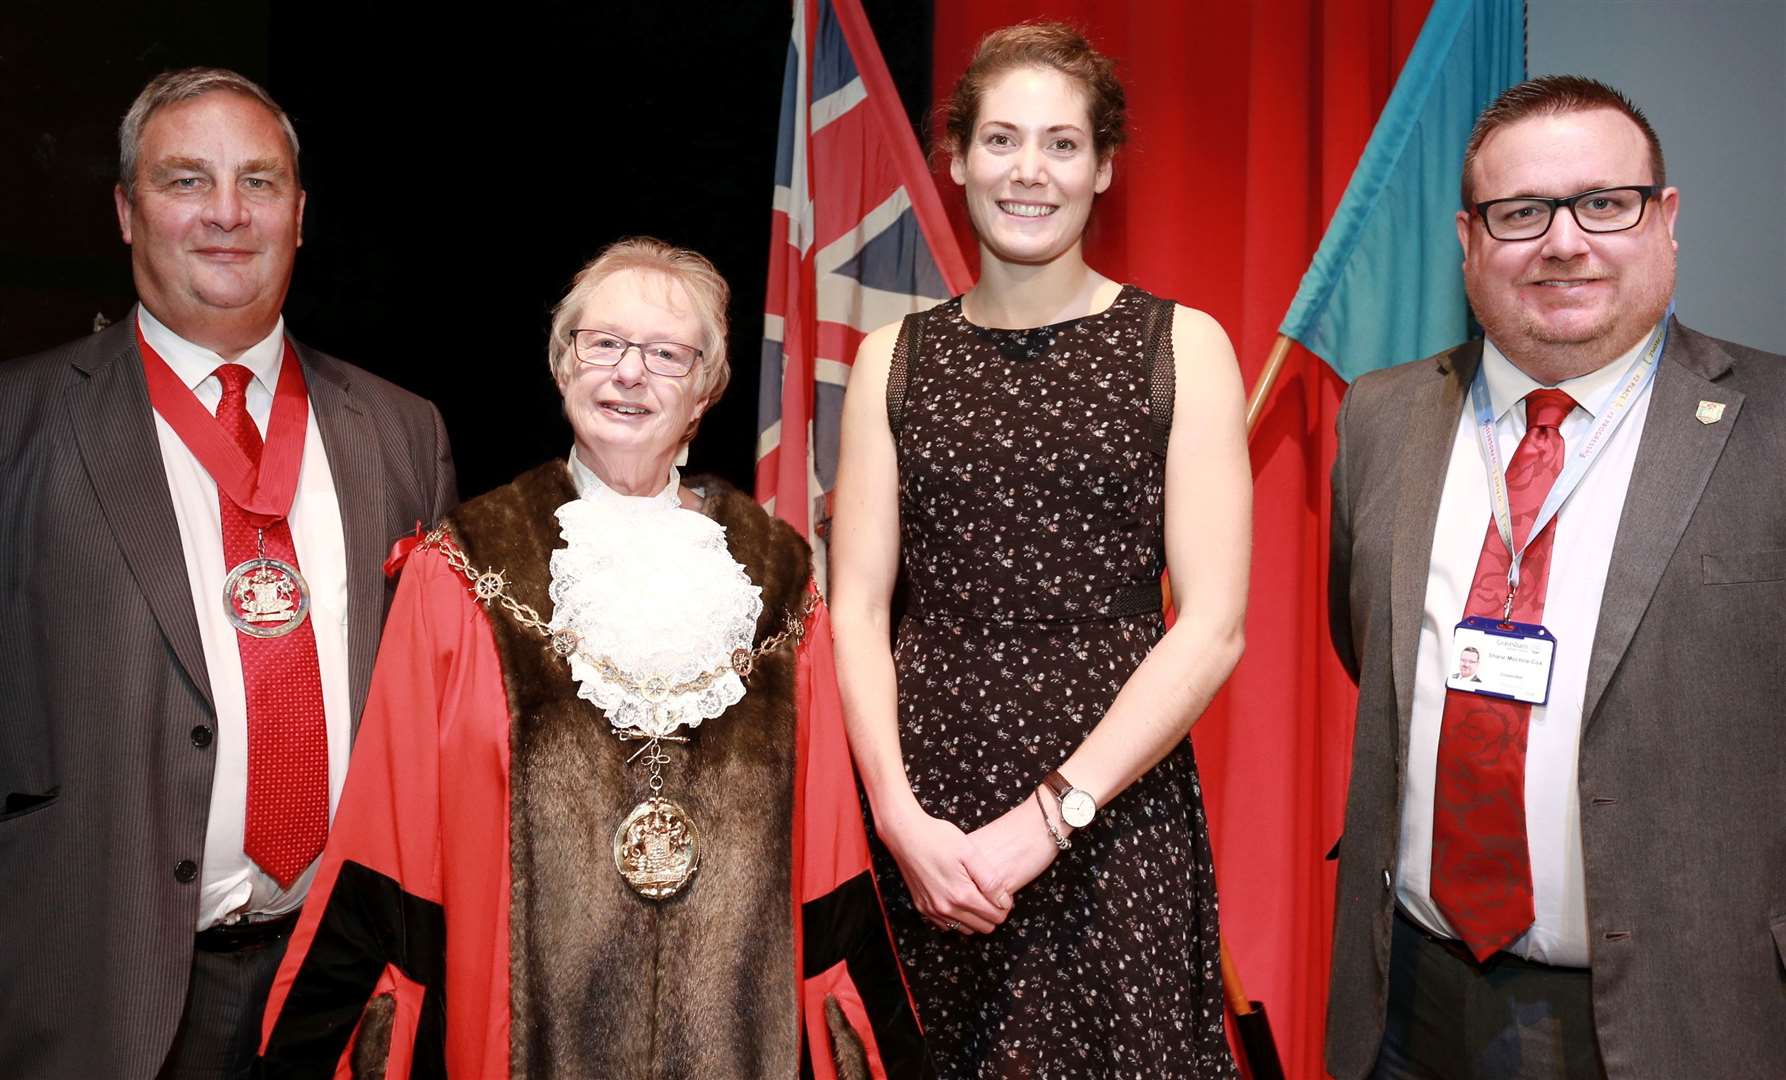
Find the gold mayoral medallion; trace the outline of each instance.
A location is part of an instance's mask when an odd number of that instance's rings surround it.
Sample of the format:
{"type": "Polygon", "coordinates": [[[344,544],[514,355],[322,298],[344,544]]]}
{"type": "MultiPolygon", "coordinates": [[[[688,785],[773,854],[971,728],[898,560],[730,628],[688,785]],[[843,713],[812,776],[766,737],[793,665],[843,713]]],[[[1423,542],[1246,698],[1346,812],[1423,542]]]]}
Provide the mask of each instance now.
{"type": "Polygon", "coordinates": [[[289,633],[302,624],[308,613],[311,601],[307,584],[297,569],[286,562],[262,556],[246,560],[229,572],[224,584],[224,608],[230,623],[241,633],[258,638],[276,638],[289,633]]]}
{"type": "Polygon", "coordinates": [[[685,811],[676,802],[654,795],[636,806],[619,825],[612,842],[615,867],[631,888],[648,899],[661,900],[674,896],[686,886],[698,869],[700,849],[698,832],[685,811]]]}
{"type": "MultiPolygon", "coordinates": [[[[450,565],[464,577],[473,596],[488,608],[498,604],[518,622],[544,636],[552,653],[566,662],[575,654],[609,681],[636,694],[653,710],[647,728],[662,728],[661,704],[671,697],[703,691],[729,672],[747,680],[763,657],[803,639],[805,626],[818,602],[816,592],[809,592],[798,606],[786,613],[781,628],[752,649],[736,648],[713,668],[674,686],[660,673],[640,679],[621,670],[609,657],[585,654],[583,641],[573,628],[552,628],[535,609],[509,596],[506,573],[492,568],[480,574],[443,528],[438,527],[424,538],[421,545],[440,549],[450,565]]],[[[689,744],[692,737],[666,732],[655,734],[630,726],[615,729],[614,734],[622,743],[636,741],[644,744],[625,761],[629,767],[642,757],[647,768],[649,796],[629,812],[613,834],[612,847],[616,870],[637,894],[652,900],[670,899],[687,887],[699,868],[700,834],[685,809],[661,794],[664,787],[663,767],[671,762],[663,743],[689,744]]]]}

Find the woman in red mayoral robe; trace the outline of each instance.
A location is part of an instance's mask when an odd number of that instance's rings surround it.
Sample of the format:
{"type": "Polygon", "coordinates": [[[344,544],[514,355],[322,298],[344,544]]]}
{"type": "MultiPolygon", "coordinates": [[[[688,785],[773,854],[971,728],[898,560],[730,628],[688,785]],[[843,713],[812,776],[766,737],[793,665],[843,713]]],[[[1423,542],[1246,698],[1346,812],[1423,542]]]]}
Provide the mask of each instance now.
{"type": "Polygon", "coordinates": [[[341,805],[320,871],[269,1000],[261,1060],[266,1077],[886,1077],[934,1077],[892,947],[872,874],[838,703],[827,613],[813,585],[806,543],[746,496],[715,480],[683,482],[672,462],[725,384],[726,285],[705,258],[649,239],[618,242],[582,271],[555,312],[549,358],[577,444],[573,453],[463,506],[407,552],[341,805]]]}

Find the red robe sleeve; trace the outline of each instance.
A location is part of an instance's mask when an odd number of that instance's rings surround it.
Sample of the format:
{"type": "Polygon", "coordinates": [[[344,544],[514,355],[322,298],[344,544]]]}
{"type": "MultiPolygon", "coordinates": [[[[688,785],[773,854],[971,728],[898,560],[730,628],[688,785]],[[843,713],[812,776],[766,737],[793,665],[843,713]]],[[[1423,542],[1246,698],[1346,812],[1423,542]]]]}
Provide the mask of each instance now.
{"type": "Polygon", "coordinates": [[[263,1028],[262,1075],[269,1078],[438,1075],[506,1076],[508,1072],[508,716],[499,663],[486,616],[467,595],[466,583],[435,550],[421,550],[408,560],[388,618],[346,782],[319,871],[272,987],[263,1028]]]}
{"type": "Polygon", "coordinates": [[[866,831],[842,719],[827,607],[817,603],[798,652],[796,695],[798,710],[794,854],[796,966],[801,976],[802,1065],[818,1080],[836,1080],[839,1062],[858,1061],[878,1080],[912,1080],[935,1077],[870,866],[866,831]]]}

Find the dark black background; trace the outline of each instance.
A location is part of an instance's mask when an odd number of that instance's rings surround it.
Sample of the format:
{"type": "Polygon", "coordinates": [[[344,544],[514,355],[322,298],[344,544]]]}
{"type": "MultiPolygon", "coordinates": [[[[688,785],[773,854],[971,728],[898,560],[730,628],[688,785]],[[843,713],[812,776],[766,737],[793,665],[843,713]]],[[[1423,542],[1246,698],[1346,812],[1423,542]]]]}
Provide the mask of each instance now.
{"type": "MultiPolygon", "coordinates": [[[[116,124],[142,85],[158,71],[195,64],[229,66],[261,82],[293,117],[302,145],[301,170],[308,195],[304,242],[285,313],[298,338],[433,398],[446,416],[465,496],[493,487],[571,444],[543,358],[549,312],[577,269],[613,238],[649,233],[707,254],[732,285],[732,387],[704,422],[691,453],[692,467],[751,485],[776,133],[792,6],[777,0],[479,5],[460,15],[443,5],[232,4],[171,0],[101,5],[12,0],[0,22],[0,358],[28,354],[91,332],[95,314],[120,319],[135,298],[109,192],[116,178],[116,124]]],[[[929,104],[931,9],[929,0],[864,0],[878,42],[915,124],[929,104]]]]}

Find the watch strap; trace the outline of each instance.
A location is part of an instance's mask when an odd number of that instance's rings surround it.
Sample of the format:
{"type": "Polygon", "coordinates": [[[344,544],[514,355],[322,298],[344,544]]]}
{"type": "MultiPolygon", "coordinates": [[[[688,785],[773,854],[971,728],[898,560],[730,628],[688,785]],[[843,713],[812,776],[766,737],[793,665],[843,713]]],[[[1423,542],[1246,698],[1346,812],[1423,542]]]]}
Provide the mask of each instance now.
{"type": "Polygon", "coordinates": [[[1065,851],[1071,848],[1071,840],[1063,835],[1048,816],[1041,797],[1041,789],[1035,791],[1036,803],[1043,819],[1046,829],[1059,850],[1065,851]]]}

